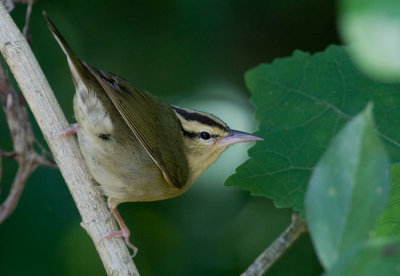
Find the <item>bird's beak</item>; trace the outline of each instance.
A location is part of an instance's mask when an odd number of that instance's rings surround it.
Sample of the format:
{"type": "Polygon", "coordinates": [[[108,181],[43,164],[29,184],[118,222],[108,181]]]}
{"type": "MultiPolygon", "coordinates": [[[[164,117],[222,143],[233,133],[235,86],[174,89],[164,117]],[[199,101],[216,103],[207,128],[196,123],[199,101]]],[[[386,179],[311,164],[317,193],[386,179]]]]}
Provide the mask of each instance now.
{"type": "Polygon", "coordinates": [[[237,143],[244,142],[254,141],[263,140],[263,138],[258,137],[245,132],[243,132],[235,130],[229,130],[229,134],[225,137],[218,139],[216,143],[221,146],[226,146],[237,143]]]}

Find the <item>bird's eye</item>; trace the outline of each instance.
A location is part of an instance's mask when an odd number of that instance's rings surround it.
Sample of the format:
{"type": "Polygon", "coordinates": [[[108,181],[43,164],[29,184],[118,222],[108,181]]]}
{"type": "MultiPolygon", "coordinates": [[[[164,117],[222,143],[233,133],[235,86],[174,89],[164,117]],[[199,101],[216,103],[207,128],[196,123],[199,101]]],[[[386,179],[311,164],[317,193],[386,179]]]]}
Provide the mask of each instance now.
{"type": "Polygon", "coordinates": [[[209,138],[211,137],[210,134],[208,132],[201,132],[200,135],[201,138],[205,140],[211,139],[209,138]]]}

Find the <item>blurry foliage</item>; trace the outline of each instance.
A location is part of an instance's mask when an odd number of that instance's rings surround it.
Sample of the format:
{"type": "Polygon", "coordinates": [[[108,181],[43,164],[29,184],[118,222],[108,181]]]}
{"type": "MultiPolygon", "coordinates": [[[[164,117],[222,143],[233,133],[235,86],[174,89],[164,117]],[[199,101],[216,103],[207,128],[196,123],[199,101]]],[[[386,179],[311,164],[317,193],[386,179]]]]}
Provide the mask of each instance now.
{"type": "Polygon", "coordinates": [[[342,257],[332,269],[331,271],[322,275],[327,276],[336,276],[359,275],[368,276],[385,275],[399,275],[399,269],[398,262],[400,255],[400,241],[398,237],[393,239],[387,238],[374,239],[358,245],[342,257]]]}
{"type": "Polygon", "coordinates": [[[400,81],[400,1],[392,0],[340,0],[340,5],[339,22],[338,26],[344,41],[349,45],[349,51],[353,59],[363,72],[374,78],[385,81],[400,81]]]}
{"type": "MultiPolygon", "coordinates": [[[[255,129],[255,121],[246,119],[241,125],[236,124],[240,119],[251,117],[252,111],[248,104],[248,93],[244,86],[243,73],[261,62],[269,62],[276,57],[290,55],[295,48],[312,52],[319,51],[338,40],[335,29],[334,12],[334,1],[303,0],[267,1],[109,1],[79,0],[61,1],[39,0],[34,7],[32,22],[33,49],[67,117],[73,122],[72,101],[74,89],[64,56],[51,35],[41,15],[42,9],[47,11],[80,57],[90,64],[125,77],[140,87],[155,93],[171,104],[185,103],[187,107],[199,107],[199,99],[207,98],[203,106],[218,101],[209,111],[227,120],[232,128],[246,130],[255,129]]],[[[275,209],[269,200],[250,197],[248,193],[232,187],[222,187],[222,181],[233,169],[231,163],[217,162],[219,174],[206,172],[188,192],[177,198],[159,202],[122,204],[120,211],[133,232],[132,241],[140,248],[135,263],[143,275],[236,275],[243,271],[254,259],[289,223],[289,210],[275,209]]],[[[80,217],[59,172],[51,169],[38,169],[30,179],[17,210],[0,228],[1,275],[101,275],[103,269],[90,239],[79,225],[80,217]]],[[[270,270],[269,275],[319,275],[321,271],[309,239],[306,235],[270,270]]],[[[15,171],[15,163],[5,159],[0,200],[4,198],[15,171]]],[[[0,146],[6,150],[10,144],[3,114],[0,120],[1,127],[0,146]]],[[[18,5],[12,16],[21,27],[24,19],[24,6],[18,5]]],[[[232,156],[238,164],[243,161],[243,153],[232,156]]],[[[39,138],[41,133],[36,126],[36,133],[39,138]]]]}
{"type": "Polygon", "coordinates": [[[383,236],[381,237],[390,236],[400,236],[400,200],[400,164],[398,163],[391,166],[391,191],[389,200],[387,206],[380,216],[377,223],[374,233],[375,236],[383,236]]]}

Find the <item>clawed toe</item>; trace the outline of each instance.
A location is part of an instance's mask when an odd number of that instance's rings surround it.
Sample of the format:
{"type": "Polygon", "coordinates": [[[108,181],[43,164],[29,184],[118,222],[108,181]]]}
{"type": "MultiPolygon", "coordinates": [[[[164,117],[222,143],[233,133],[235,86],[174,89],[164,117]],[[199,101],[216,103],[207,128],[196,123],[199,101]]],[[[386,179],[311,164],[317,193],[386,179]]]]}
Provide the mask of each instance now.
{"type": "Polygon", "coordinates": [[[137,254],[138,250],[130,241],[129,239],[130,235],[130,232],[128,232],[121,230],[117,230],[119,231],[114,231],[107,234],[102,237],[98,242],[99,243],[105,239],[112,238],[117,237],[115,238],[120,238],[120,237],[124,238],[124,241],[127,246],[133,250],[133,254],[132,257],[133,257],[137,254]]]}
{"type": "Polygon", "coordinates": [[[53,138],[56,138],[62,136],[67,136],[72,135],[76,133],[79,127],[79,124],[77,123],[73,124],[71,124],[69,128],[61,132],[54,135],[53,134],[53,138]]]}

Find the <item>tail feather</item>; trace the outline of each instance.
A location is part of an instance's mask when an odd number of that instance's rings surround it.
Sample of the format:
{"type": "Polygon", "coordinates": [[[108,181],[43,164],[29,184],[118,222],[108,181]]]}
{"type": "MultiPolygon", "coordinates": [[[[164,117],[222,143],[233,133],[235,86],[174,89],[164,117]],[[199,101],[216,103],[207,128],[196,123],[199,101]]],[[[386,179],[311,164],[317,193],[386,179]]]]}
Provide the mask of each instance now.
{"type": "Polygon", "coordinates": [[[77,58],[77,57],[62,35],[48,16],[44,10],[43,15],[47,22],[50,30],[58,43],[67,57],[68,58],[69,66],[73,76],[76,85],[81,79],[86,85],[91,80],[90,75],[91,75],[89,71],[80,59],[77,58]]]}

